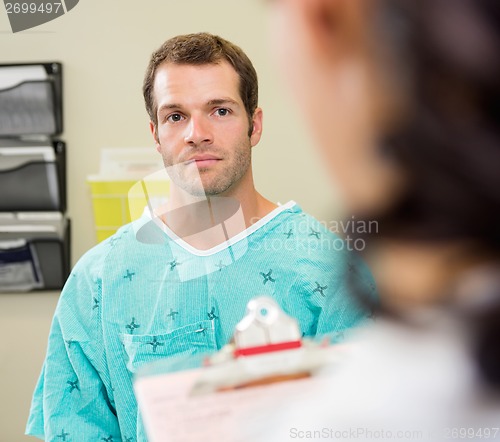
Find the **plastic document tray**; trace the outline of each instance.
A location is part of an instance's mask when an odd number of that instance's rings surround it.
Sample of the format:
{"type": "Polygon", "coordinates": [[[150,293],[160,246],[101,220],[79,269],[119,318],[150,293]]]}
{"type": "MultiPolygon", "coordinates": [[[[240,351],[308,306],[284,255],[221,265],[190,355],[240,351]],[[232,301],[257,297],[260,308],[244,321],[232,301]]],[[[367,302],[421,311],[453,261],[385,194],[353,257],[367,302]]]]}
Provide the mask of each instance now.
{"type": "Polygon", "coordinates": [[[0,140],[0,211],[64,211],[66,207],[65,162],[65,143],[61,141],[40,143],[34,142],[25,142],[17,140],[0,140]]]}
{"type": "Polygon", "coordinates": [[[0,218],[0,292],[7,292],[55,289],[62,289],[70,271],[70,220],[57,213],[47,213],[43,214],[31,213],[24,214],[9,214],[11,219],[0,218]]]}
{"type": "Polygon", "coordinates": [[[42,135],[52,136],[60,134],[63,129],[62,106],[62,65],[56,62],[46,63],[6,64],[0,65],[0,137],[11,136],[42,135]]]}

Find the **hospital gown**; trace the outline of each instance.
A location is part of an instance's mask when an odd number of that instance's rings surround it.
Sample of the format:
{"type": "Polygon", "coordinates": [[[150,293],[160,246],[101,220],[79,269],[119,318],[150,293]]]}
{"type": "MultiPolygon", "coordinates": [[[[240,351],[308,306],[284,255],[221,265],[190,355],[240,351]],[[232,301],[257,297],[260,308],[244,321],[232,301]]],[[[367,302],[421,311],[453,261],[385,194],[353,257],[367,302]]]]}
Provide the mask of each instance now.
{"type": "Polygon", "coordinates": [[[158,226],[147,215],[119,229],[117,233],[87,252],[75,266],[62,292],[51,328],[46,359],[35,391],[26,433],[52,441],[146,441],[138,414],[132,384],[137,369],[144,364],[164,358],[183,361],[184,367],[199,363],[200,356],[216,351],[230,340],[236,324],[244,316],[246,305],[251,298],[261,295],[273,297],[285,312],[297,319],[304,336],[309,337],[329,336],[332,341],[342,339],[345,330],[358,324],[367,317],[367,312],[357,305],[350,294],[346,276],[347,271],[374,293],[375,287],[369,271],[347,251],[343,241],[291,201],[279,207],[245,231],[227,242],[207,251],[198,250],[158,226]]]}

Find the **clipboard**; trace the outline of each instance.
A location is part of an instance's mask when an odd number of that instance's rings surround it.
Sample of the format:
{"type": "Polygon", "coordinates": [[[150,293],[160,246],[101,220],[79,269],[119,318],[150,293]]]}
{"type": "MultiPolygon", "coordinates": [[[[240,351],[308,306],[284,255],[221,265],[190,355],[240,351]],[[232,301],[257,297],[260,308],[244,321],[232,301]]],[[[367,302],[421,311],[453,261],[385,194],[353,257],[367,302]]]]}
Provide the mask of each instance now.
{"type": "Polygon", "coordinates": [[[248,303],[246,315],[237,325],[232,342],[224,347],[221,351],[207,358],[204,367],[175,373],[164,373],[165,365],[160,361],[144,366],[138,371],[134,380],[134,389],[149,442],[192,442],[202,440],[206,442],[253,442],[258,439],[253,432],[256,428],[261,438],[263,429],[269,421],[268,410],[280,410],[288,401],[292,401],[314,389],[321,388],[323,370],[339,362],[343,357],[342,346],[332,346],[303,339],[296,321],[285,314],[274,300],[268,297],[257,297],[248,303]]]}

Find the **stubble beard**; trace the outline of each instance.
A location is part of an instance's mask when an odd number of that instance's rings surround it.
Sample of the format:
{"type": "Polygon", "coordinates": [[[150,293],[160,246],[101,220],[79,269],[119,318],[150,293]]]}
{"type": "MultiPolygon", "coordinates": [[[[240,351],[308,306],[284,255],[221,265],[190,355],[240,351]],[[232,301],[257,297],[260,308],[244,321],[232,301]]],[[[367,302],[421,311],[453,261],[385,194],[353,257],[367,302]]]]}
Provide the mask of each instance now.
{"type": "MultiPolygon", "coordinates": [[[[235,149],[232,160],[223,159],[224,165],[224,170],[218,164],[216,167],[220,168],[214,176],[210,178],[206,175],[213,173],[211,168],[200,168],[199,170],[195,164],[186,164],[182,161],[176,164],[168,153],[162,154],[164,164],[168,174],[174,184],[189,194],[196,197],[202,197],[215,196],[223,194],[227,191],[235,184],[241,180],[251,166],[251,145],[249,139],[241,143],[235,149]]],[[[198,153],[210,153],[210,151],[201,151],[198,153]]]]}

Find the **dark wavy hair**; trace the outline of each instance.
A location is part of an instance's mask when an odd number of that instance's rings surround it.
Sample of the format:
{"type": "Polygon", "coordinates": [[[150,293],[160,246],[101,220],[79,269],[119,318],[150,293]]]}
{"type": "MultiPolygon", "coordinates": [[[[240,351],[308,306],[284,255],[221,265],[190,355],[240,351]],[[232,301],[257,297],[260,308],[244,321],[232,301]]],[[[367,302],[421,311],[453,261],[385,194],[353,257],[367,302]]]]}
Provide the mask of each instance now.
{"type": "MultiPolygon", "coordinates": [[[[408,112],[396,126],[381,135],[380,142],[381,153],[396,162],[408,178],[408,186],[394,204],[382,214],[376,214],[380,226],[376,237],[365,237],[368,243],[386,239],[426,241],[430,242],[464,240],[472,244],[500,268],[500,141],[500,2],[496,0],[434,0],[430,3],[419,0],[380,0],[382,6],[376,18],[376,29],[384,45],[388,47],[395,64],[396,75],[404,75],[407,88],[408,112]]],[[[462,313],[476,338],[474,351],[483,379],[500,388],[500,279],[496,278],[493,301],[482,309],[462,313]]],[[[379,307],[381,314],[390,314],[389,309],[383,305],[379,307]]]]}
{"type": "Polygon", "coordinates": [[[253,115],[258,105],[258,77],[252,62],[240,47],[216,35],[203,32],[176,36],[165,41],[151,56],[145,75],[143,85],[143,93],[146,109],[152,122],[157,126],[157,105],[154,98],[154,83],[157,70],[162,63],[193,65],[217,64],[223,61],[229,62],[239,76],[239,90],[248,118],[250,126],[249,131],[250,137],[253,127],[253,115]]]}
{"type": "Polygon", "coordinates": [[[397,40],[392,45],[402,72],[408,76],[410,111],[404,122],[381,139],[381,147],[399,163],[409,179],[408,190],[383,218],[382,234],[426,240],[466,238],[482,244],[485,249],[499,252],[500,246],[500,2],[493,0],[433,0],[431,4],[417,0],[385,0],[382,19],[389,40],[397,40]]]}

